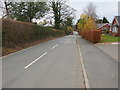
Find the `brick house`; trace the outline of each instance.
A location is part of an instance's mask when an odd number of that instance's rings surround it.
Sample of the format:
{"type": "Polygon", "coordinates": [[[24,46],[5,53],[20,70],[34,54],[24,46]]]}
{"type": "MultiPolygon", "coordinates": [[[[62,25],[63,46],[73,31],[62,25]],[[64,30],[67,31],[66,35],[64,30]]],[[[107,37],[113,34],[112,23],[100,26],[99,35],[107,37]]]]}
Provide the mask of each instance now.
{"type": "Polygon", "coordinates": [[[115,16],[111,25],[110,32],[111,35],[114,36],[120,36],[120,16],[115,16]]]}
{"type": "Polygon", "coordinates": [[[99,27],[97,29],[101,31],[103,33],[111,31],[110,30],[110,24],[108,23],[103,24],[99,25],[99,27]]]}

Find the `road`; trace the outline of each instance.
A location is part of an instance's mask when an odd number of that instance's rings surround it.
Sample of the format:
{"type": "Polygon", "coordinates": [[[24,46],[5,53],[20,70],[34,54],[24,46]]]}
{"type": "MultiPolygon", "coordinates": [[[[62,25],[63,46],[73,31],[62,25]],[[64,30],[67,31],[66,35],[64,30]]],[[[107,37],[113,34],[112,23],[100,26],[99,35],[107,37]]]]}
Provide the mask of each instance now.
{"type": "Polygon", "coordinates": [[[79,54],[76,42],[77,35],[70,35],[65,37],[49,41],[42,44],[40,44],[31,48],[26,49],[22,51],[6,57],[2,59],[3,71],[3,78],[2,76],[3,82],[3,88],[85,88],[84,82],[81,65],[80,61],[79,54]]]}
{"type": "Polygon", "coordinates": [[[94,44],[84,39],[79,36],[74,31],[74,35],[71,35],[56,39],[37,45],[8,56],[2,58],[2,73],[3,71],[2,78],[3,83],[2,86],[4,88],[84,88],[86,87],[86,83],[90,85],[91,88],[118,88],[118,64],[117,60],[116,60],[94,44]],[[88,82],[85,81],[88,79],[88,82]],[[82,62],[83,59],[83,64],[82,62]]]}

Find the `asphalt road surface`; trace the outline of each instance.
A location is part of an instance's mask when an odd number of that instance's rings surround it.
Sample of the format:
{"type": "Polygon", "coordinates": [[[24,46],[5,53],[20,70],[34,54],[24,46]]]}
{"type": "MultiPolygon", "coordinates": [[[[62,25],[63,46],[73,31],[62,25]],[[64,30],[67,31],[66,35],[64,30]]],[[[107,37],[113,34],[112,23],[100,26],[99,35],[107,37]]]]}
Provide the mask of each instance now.
{"type": "Polygon", "coordinates": [[[3,82],[3,88],[85,88],[84,82],[81,65],[80,61],[79,54],[76,42],[77,35],[70,35],[65,37],[49,41],[27,49],[9,56],[3,58],[2,62],[3,68],[3,78],[2,76],[3,82]]]}
{"type": "Polygon", "coordinates": [[[102,50],[92,43],[78,36],[76,32],[74,32],[74,35],[71,35],[67,36],[57,39],[46,42],[21,51],[11,55],[7,56],[2,59],[2,87],[5,88],[85,88],[86,83],[89,83],[91,88],[118,88],[118,64],[117,60],[116,60],[102,50]],[[86,73],[88,80],[88,82],[84,81],[86,80],[86,76],[84,76],[83,64],[85,67],[86,73]],[[84,61],[82,65],[81,58],[84,61]],[[80,50],[78,46],[78,44],[80,46],[80,50]]]}

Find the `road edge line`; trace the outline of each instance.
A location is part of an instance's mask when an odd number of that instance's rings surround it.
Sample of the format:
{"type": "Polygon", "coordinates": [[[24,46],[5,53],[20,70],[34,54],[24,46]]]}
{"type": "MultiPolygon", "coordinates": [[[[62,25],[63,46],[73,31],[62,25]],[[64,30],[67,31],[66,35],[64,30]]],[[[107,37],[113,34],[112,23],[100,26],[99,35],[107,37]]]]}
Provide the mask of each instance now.
{"type": "Polygon", "coordinates": [[[78,42],[77,42],[79,54],[82,66],[83,75],[85,84],[85,88],[90,88],[90,86],[87,73],[85,67],[82,56],[81,50],[78,42]]]}

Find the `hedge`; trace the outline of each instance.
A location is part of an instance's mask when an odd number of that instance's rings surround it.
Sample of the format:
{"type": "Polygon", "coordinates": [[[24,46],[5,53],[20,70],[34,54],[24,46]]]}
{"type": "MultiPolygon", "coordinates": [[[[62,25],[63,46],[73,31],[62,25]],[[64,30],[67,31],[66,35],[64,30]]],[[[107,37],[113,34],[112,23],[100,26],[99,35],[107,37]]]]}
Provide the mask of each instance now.
{"type": "Polygon", "coordinates": [[[83,30],[85,31],[78,32],[82,37],[86,39],[95,43],[99,42],[101,38],[101,31],[95,30],[83,30]]]}
{"type": "Polygon", "coordinates": [[[65,34],[64,31],[54,29],[50,28],[37,25],[29,23],[18,21],[5,19],[0,19],[1,20],[2,20],[2,44],[3,46],[12,47],[16,45],[23,44],[27,42],[31,42],[32,41],[45,39],[50,37],[54,37],[61,36],[65,34]]]}

